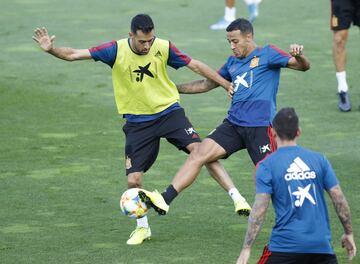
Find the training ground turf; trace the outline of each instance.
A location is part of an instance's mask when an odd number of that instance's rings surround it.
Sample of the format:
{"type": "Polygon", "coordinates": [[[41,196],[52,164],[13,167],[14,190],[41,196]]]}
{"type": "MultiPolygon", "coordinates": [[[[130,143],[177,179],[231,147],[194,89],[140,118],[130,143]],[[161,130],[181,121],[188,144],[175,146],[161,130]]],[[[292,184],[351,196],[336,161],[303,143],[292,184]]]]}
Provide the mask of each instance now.
{"type": "MultiPolygon", "coordinates": [[[[234,263],[241,249],[248,221],[234,214],[233,204],[227,194],[212,180],[204,169],[194,184],[180,195],[173,203],[167,216],[159,217],[151,210],[149,219],[153,235],[152,240],[137,247],[126,246],[125,241],[135,226],[135,221],[121,214],[118,203],[120,195],[126,188],[124,169],[122,119],[117,115],[112,91],[111,70],[105,64],[90,62],[64,62],[43,53],[31,38],[33,28],[46,25],[50,33],[56,35],[56,45],[84,48],[127,36],[131,17],[140,12],[150,13],[154,20],[158,36],[172,41],[190,56],[205,62],[215,69],[221,66],[231,52],[223,31],[212,31],[207,28],[223,16],[223,1],[191,0],[174,1],[156,0],[137,1],[51,0],[2,0],[0,14],[0,173],[0,263],[9,264],[32,263],[36,264],[65,263],[135,264],[179,263],[234,263]]],[[[311,69],[305,73],[283,69],[278,97],[278,107],[294,106],[300,116],[303,134],[299,141],[301,145],[325,153],[332,163],[351,207],[355,238],[360,236],[360,213],[358,203],[360,199],[360,112],[356,109],[360,101],[360,34],[356,28],[351,28],[348,45],[348,78],[353,109],[351,113],[340,113],[337,109],[336,81],[331,53],[331,33],[329,29],[329,0],[309,1],[265,0],[260,7],[260,15],[254,26],[257,45],[273,43],[286,51],[291,43],[302,43],[311,62],[311,69]]],[[[223,120],[230,102],[223,89],[219,88],[206,94],[181,96],[181,102],[198,132],[204,136],[223,120]]],[[[144,187],[150,190],[157,188],[162,192],[186,157],[164,140],[156,163],[145,176],[144,187]]],[[[234,155],[223,163],[244,196],[252,203],[254,198],[253,167],[245,151],[234,155]]],[[[265,223],[252,251],[251,264],[258,260],[275,220],[271,206],[265,223]]],[[[330,204],[330,211],[334,248],[341,263],[345,263],[345,254],[340,244],[342,228],[330,204]]],[[[200,78],[186,68],[170,72],[173,80],[178,83],[200,78]]],[[[246,5],[241,1],[237,1],[238,16],[247,16],[246,5]]],[[[353,263],[360,263],[359,256],[353,263]]]]}

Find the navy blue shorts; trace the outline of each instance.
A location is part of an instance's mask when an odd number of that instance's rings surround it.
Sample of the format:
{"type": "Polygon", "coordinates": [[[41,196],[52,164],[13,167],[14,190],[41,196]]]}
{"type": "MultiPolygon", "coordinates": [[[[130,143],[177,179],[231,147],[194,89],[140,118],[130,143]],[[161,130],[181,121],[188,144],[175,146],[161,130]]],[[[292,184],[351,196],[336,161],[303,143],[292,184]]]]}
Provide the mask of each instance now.
{"type": "Polygon", "coordinates": [[[262,160],[276,149],[275,145],[272,138],[271,131],[271,127],[246,127],[238,126],[225,119],[221,125],[220,125],[207,136],[207,138],[211,138],[213,140],[218,144],[225,149],[226,153],[226,158],[232,154],[238,151],[243,149],[247,149],[249,155],[255,165],[262,160]]]}
{"type": "Polygon", "coordinates": [[[201,141],[199,136],[186,116],[183,109],[178,109],[167,114],[155,120],[137,123],[135,122],[126,122],[123,128],[126,137],[125,150],[125,159],[126,175],[135,172],[146,172],[153,164],[158,156],[161,138],[166,138],[168,142],[176,146],[180,150],[182,150],[188,153],[186,148],[189,144],[201,141]]]}
{"type": "Polygon", "coordinates": [[[330,25],[332,30],[336,31],[340,30],[349,29],[352,23],[355,25],[360,26],[360,0],[331,0],[331,21],[330,25]]]}
{"type": "Polygon", "coordinates": [[[265,246],[263,253],[258,262],[258,264],[338,264],[337,260],[336,255],[331,254],[309,253],[299,253],[277,252],[273,252],[269,251],[267,246],[265,246]]]}

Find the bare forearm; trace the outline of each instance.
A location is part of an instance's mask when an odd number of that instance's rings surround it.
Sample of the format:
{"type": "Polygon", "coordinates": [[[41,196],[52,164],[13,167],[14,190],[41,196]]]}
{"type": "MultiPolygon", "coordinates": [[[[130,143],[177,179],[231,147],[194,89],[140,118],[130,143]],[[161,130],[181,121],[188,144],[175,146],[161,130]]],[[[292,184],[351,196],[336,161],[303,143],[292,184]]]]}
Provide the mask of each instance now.
{"type": "Polygon", "coordinates": [[[298,56],[295,57],[295,58],[298,64],[298,70],[304,71],[308,71],[306,70],[310,69],[310,63],[306,56],[302,55],[298,56]]]}
{"type": "Polygon", "coordinates": [[[202,63],[202,67],[200,69],[200,74],[208,79],[209,79],[217,83],[227,90],[230,84],[229,82],[224,79],[217,73],[209,67],[207,65],[203,64],[202,63]]]}
{"type": "Polygon", "coordinates": [[[290,46],[290,50],[289,52],[292,57],[290,59],[288,63],[288,67],[292,69],[302,71],[308,71],[306,70],[310,69],[310,62],[303,54],[304,45],[295,44],[291,44],[290,46]]]}
{"type": "Polygon", "coordinates": [[[188,65],[189,68],[193,71],[216,83],[220,85],[225,89],[228,90],[230,86],[230,82],[229,82],[223,78],[215,71],[205,64],[200,61],[196,60],[193,59],[188,65]]]}
{"type": "Polygon", "coordinates": [[[243,248],[251,248],[258,235],[260,231],[265,218],[267,208],[268,208],[269,203],[270,199],[270,195],[268,194],[257,194],[255,198],[255,202],[254,203],[253,208],[249,217],[248,223],[248,227],[243,246],[243,248]]]}
{"type": "Polygon", "coordinates": [[[208,80],[198,80],[188,83],[182,84],[178,84],[176,85],[179,92],[180,93],[185,94],[189,94],[202,93],[207,92],[219,86],[218,85],[212,81],[208,80]]]}
{"type": "Polygon", "coordinates": [[[329,194],[332,200],[337,214],[343,226],[345,234],[350,234],[353,232],[352,228],[350,210],[346,199],[339,186],[336,186],[330,190],[329,194]]]}
{"type": "Polygon", "coordinates": [[[87,49],[75,49],[67,47],[52,47],[51,49],[47,51],[50,54],[56,57],[67,61],[84,60],[91,59],[92,57],[89,50],[87,49]]]}
{"type": "Polygon", "coordinates": [[[87,49],[75,49],[66,47],[62,47],[58,48],[54,46],[55,36],[55,35],[50,36],[46,28],[42,27],[43,28],[37,28],[34,30],[34,34],[32,37],[33,40],[37,42],[40,48],[44,51],[58,58],[68,61],[80,60],[91,59],[92,57],[89,50],[87,49]]]}
{"type": "Polygon", "coordinates": [[[73,48],[63,47],[53,47],[51,50],[47,51],[50,54],[58,58],[68,61],[74,61],[73,54],[75,54],[75,50],[73,48]]]}

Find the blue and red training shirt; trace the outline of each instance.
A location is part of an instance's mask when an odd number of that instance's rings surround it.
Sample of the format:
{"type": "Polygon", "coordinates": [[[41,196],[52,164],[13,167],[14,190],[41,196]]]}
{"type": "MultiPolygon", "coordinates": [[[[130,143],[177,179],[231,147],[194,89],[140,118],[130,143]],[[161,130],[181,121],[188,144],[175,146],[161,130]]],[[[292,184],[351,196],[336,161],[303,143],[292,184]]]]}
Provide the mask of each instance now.
{"type": "Polygon", "coordinates": [[[273,45],[267,45],[263,47],[258,47],[245,58],[238,58],[234,56],[230,56],[225,64],[220,68],[219,73],[222,77],[233,83],[234,87],[234,92],[231,105],[229,110],[227,119],[232,123],[240,126],[251,127],[270,126],[276,111],[276,97],[278,90],[280,74],[280,69],[287,66],[288,62],[291,57],[289,54],[273,45]]]}

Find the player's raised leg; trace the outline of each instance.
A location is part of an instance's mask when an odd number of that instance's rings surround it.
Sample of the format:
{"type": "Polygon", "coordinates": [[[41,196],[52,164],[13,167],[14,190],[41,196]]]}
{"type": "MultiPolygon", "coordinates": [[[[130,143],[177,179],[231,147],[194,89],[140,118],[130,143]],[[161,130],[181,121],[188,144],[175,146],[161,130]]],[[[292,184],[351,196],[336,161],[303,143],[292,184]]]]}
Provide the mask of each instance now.
{"type": "Polygon", "coordinates": [[[160,214],[166,214],[169,209],[168,207],[178,194],[194,182],[202,167],[210,162],[211,164],[207,166],[210,173],[214,178],[229,194],[234,201],[238,212],[247,214],[251,208],[246,202],[235,187],[231,179],[222,166],[217,160],[227,155],[224,149],[212,139],[206,139],[201,143],[199,136],[185,116],[184,111],[179,111],[171,114],[171,118],[166,119],[161,127],[161,137],[165,137],[170,143],[174,144],[177,148],[191,154],[174,177],[171,183],[163,193],[145,191],[140,193],[141,198],[155,209],[160,214]]]}
{"type": "Polygon", "coordinates": [[[174,190],[176,190],[176,193],[172,192],[169,187],[163,195],[169,204],[176,196],[176,195],[187,187],[195,180],[203,165],[205,164],[211,176],[227,191],[234,202],[236,208],[235,211],[240,214],[249,215],[251,208],[249,205],[236,188],[230,177],[222,166],[217,160],[226,155],[225,150],[213,140],[208,138],[200,143],[195,143],[188,146],[190,153],[188,158],[173,179],[171,185],[174,190]]]}

